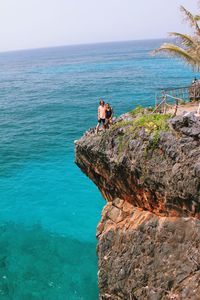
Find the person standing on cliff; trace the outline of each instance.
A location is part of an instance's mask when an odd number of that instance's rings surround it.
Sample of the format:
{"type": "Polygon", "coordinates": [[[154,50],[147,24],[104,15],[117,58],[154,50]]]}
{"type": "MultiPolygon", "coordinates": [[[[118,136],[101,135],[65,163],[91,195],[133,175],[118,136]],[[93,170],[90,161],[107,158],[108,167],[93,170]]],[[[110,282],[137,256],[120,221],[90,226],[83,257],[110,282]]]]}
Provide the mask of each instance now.
{"type": "Polygon", "coordinates": [[[108,127],[112,124],[113,110],[109,103],[106,103],[106,115],[105,113],[106,120],[105,127],[108,128],[110,128],[108,127]]]}
{"type": "Polygon", "coordinates": [[[105,124],[106,114],[106,110],[105,101],[104,103],[103,99],[100,99],[98,110],[98,123],[96,127],[96,133],[98,133],[101,123],[102,123],[103,128],[105,129],[105,124]]]}

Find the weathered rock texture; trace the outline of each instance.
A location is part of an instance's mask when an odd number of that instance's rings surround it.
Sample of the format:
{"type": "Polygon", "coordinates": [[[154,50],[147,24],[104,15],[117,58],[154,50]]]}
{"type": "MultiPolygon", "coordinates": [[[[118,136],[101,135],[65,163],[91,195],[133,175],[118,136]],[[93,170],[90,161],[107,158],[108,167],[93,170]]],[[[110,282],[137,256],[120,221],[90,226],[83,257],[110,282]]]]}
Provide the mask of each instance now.
{"type": "Polygon", "coordinates": [[[94,134],[93,131],[89,132],[76,143],[76,162],[83,172],[93,180],[100,190],[107,203],[102,213],[102,219],[97,228],[99,268],[99,279],[100,299],[132,299],[145,300],[186,299],[200,300],[200,147],[200,120],[193,115],[181,116],[169,120],[170,129],[166,132],[161,132],[156,140],[154,134],[142,127],[132,131],[131,123],[131,115],[125,114],[111,129],[104,133],[94,134]]]}

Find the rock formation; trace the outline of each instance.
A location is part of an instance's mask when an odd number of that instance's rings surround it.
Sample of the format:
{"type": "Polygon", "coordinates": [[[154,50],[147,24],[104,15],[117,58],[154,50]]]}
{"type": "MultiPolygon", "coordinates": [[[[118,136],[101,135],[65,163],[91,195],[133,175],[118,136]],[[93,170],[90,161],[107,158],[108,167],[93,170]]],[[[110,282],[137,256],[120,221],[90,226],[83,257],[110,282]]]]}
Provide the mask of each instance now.
{"type": "Polygon", "coordinates": [[[168,119],[158,115],[145,115],[143,111],[137,115],[133,112],[121,116],[109,130],[96,134],[91,130],[76,142],[76,163],[81,169],[99,188],[107,203],[102,213],[102,218],[97,228],[98,245],[97,249],[99,265],[98,279],[99,281],[100,299],[108,299],[112,300],[123,299],[152,300],[185,299],[200,300],[200,294],[200,139],[200,119],[191,114],[168,119]]]}

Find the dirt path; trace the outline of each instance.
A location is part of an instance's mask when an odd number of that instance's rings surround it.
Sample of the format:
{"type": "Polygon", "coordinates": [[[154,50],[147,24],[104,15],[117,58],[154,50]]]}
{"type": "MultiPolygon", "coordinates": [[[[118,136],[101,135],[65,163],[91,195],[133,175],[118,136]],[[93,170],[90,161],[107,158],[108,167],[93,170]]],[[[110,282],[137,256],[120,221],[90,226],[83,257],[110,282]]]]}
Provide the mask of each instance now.
{"type": "MultiPolygon", "coordinates": [[[[175,115],[181,115],[185,113],[193,112],[197,113],[198,111],[199,106],[199,102],[193,102],[195,103],[189,102],[178,106],[177,114],[175,115]]],[[[167,111],[167,113],[171,113],[173,114],[175,110],[175,106],[171,106],[167,111]]],[[[200,112],[198,115],[200,116],[200,112]]]]}

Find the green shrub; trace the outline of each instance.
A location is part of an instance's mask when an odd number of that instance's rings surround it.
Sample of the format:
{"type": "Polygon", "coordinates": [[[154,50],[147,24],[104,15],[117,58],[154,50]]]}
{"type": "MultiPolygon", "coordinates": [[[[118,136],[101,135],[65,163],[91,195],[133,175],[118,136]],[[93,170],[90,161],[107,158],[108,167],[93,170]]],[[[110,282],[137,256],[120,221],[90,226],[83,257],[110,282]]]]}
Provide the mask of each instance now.
{"type": "Polygon", "coordinates": [[[129,125],[132,125],[133,123],[133,121],[130,121],[123,120],[119,121],[111,126],[110,129],[112,131],[120,128],[125,127],[129,125]]]}
{"type": "Polygon", "coordinates": [[[133,110],[128,113],[132,116],[135,116],[140,113],[143,113],[144,112],[144,108],[142,106],[138,106],[133,110]]]}
{"type": "Polygon", "coordinates": [[[127,127],[123,136],[121,137],[120,138],[119,149],[118,149],[120,153],[122,152],[123,148],[125,149],[128,143],[127,142],[127,138],[131,136],[136,136],[140,129],[143,127],[148,134],[152,136],[152,140],[148,147],[148,149],[154,149],[157,147],[160,135],[161,132],[165,132],[169,130],[169,127],[167,121],[171,116],[170,114],[163,115],[161,114],[156,113],[154,114],[145,114],[137,116],[137,118],[129,122],[125,121],[124,121],[117,123],[115,128],[127,127]]]}
{"type": "Polygon", "coordinates": [[[137,118],[134,122],[134,126],[137,127],[144,127],[147,131],[151,132],[158,131],[165,131],[169,129],[168,125],[166,121],[172,116],[169,114],[164,115],[156,113],[157,114],[149,114],[143,115],[137,118]]]}
{"type": "Polygon", "coordinates": [[[163,114],[152,114],[144,115],[136,119],[134,123],[134,127],[140,129],[138,128],[144,127],[147,133],[154,135],[153,136],[153,140],[151,145],[152,147],[151,148],[155,149],[158,143],[159,137],[161,132],[165,132],[169,130],[169,127],[167,121],[171,116],[171,114],[161,115],[163,114]]]}

